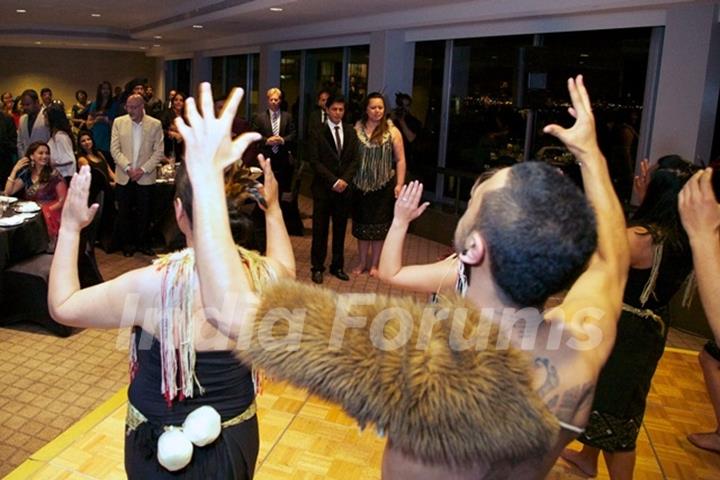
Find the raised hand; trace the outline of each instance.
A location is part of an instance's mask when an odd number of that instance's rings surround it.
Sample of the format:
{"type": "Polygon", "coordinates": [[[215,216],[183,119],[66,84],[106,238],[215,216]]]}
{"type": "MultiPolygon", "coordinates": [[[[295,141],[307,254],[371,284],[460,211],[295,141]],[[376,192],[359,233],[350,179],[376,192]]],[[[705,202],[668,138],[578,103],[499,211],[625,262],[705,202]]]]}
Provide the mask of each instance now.
{"type": "Polygon", "coordinates": [[[231,137],[231,129],[233,120],[243,95],[243,90],[238,88],[233,89],[223,109],[218,116],[215,115],[213,99],[210,84],[205,82],[200,85],[200,105],[202,113],[198,109],[195,101],[192,97],[187,99],[185,106],[189,125],[185,124],[181,117],[176,118],[175,124],[184,139],[185,147],[185,163],[190,178],[195,188],[204,184],[205,179],[217,179],[221,177],[223,169],[240,158],[250,144],[261,139],[260,134],[253,132],[248,132],[238,136],[234,141],[231,137]]]}
{"type": "Polygon", "coordinates": [[[279,208],[279,191],[278,184],[271,167],[271,159],[265,159],[261,153],[258,157],[259,163],[263,171],[263,176],[264,182],[262,186],[262,193],[266,203],[266,205],[259,204],[264,211],[274,208],[279,208]]]}
{"type": "Polygon", "coordinates": [[[61,221],[61,228],[78,232],[90,224],[100,205],[94,204],[88,208],[87,204],[92,177],[89,165],[81,166],[80,172],[73,176],[63,207],[61,221]]]}
{"type": "Polygon", "coordinates": [[[712,184],[712,178],[713,172],[712,168],[707,168],[694,174],[683,188],[679,195],[679,208],[682,223],[691,241],[698,239],[705,238],[716,242],[720,241],[720,206],[715,197],[712,184]]]}
{"type": "Polygon", "coordinates": [[[650,172],[649,161],[646,157],[646,159],[642,160],[640,165],[641,169],[640,175],[635,176],[633,184],[634,190],[641,204],[647,192],[647,189],[650,182],[650,172]]]}
{"type": "Polygon", "coordinates": [[[426,209],[429,205],[429,202],[424,202],[421,206],[419,203],[422,197],[423,184],[418,181],[413,181],[406,185],[403,185],[398,194],[394,209],[394,219],[401,222],[409,223],[420,216],[426,209]]]}
{"type": "Polygon", "coordinates": [[[595,127],[595,122],[588,93],[585,87],[582,75],[578,75],[575,79],[568,79],[568,88],[571,98],[572,106],[567,110],[576,121],[568,130],[556,124],[546,125],[543,131],[554,136],[563,142],[573,155],[580,161],[587,159],[588,155],[593,155],[598,149],[595,127]]]}

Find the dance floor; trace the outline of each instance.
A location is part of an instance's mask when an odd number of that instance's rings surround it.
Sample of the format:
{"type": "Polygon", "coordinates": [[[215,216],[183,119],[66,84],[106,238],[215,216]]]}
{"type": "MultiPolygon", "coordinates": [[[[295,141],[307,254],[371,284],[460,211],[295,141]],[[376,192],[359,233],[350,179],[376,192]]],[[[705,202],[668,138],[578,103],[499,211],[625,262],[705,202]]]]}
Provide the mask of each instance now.
{"type": "MultiPolygon", "coordinates": [[[[127,364],[127,330],[85,330],[65,339],[57,338],[34,326],[16,326],[0,330],[0,477],[44,479],[67,478],[100,479],[125,478],[123,467],[123,428],[126,404],[127,364]]],[[[377,479],[384,442],[371,430],[360,432],[356,424],[337,407],[283,383],[271,382],[258,400],[261,443],[256,478],[260,480],[288,479],[377,479]]],[[[671,330],[669,346],[654,378],[646,417],[639,441],[636,479],[720,479],[720,456],[696,449],[684,438],[688,433],[715,428],[714,417],[694,353],[703,343],[703,339],[671,330]]],[[[407,262],[424,262],[433,260],[448,252],[448,247],[410,235],[407,244],[407,262]]],[[[127,270],[148,264],[150,259],[139,255],[129,259],[116,254],[106,255],[99,251],[98,258],[105,278],[112,278],[127,270]]],[[[325,285],[339,291],[400,293],[365,275],[344,283],[326,274],[325,285]]],[[[310,232],[304,237],[293,237],[299,279],[310,282],[310,232]]],[[[560,460],[548,478],[584,478],[560,460]]],[[[355,245],[348,236],[346,249],[349,269],[355,259],[355,245]]],[[[608,478],[601,460],[599,478],[608,478]]],[[[308,202],[303,202],[302,211],[309,211],[308,202]]]]}

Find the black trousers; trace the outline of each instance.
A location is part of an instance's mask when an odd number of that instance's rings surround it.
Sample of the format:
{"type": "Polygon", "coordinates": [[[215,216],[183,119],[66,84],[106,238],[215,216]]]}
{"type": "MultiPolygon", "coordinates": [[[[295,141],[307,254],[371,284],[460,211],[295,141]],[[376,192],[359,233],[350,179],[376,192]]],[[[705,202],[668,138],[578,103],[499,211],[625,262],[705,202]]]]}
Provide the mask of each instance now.
{"type": "Polygon", "coordinates": [[[351,196],[347,188],[342,194],[331,192],[328,198],[313,197],[313,210],[311,258],[312,271],[325,271],[324,265],[327,254],[327,249],[330,219],[332,219],[332,258],[330,266],[331,270],[344,269],[344,243],[349,215],[349,204],[351,196]]]}
{"type": "Polygon", "coordinates": [[[131,250],[135,247],[143,248],[150,247],[149,240],[149,225],[151,202],[152,186],[139,185],[135,182],[131,181],[124,185],[117,184],[115,192],[118,203],[118,215],[115,227],[114,238],[118,240],[121,247],[124,251],[131,250]]]}

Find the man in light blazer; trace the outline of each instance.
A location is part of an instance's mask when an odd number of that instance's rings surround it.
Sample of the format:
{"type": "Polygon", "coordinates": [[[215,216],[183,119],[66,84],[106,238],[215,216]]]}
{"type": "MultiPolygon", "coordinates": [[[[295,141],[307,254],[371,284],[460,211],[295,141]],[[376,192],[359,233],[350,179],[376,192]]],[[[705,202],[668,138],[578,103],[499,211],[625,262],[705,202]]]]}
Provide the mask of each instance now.
{"type": "Polygon", "coordinates": [[[314,174],[311,187],[313,198],[313,219],[311,256],[312,280],[316,283],[322,283],[327,248],[330,218],[332,218],[332,256],[329,272],[342,281],[348,281],[349,277],[344,271],[344,243],[351,202],[351,191],[350,184],[359,165],[360,158],[359,141],[353,127],[343,123],[346,101],[343,96],[337,95],[326,99],[327,121],[324,126],[312,130],[308,145],[308,158],[314,174]]]}
{"type": "Polygon", "coordinates": [[[132,256],[136,248],[145,255],[154,255],[150,242],[148,230],[151,198],[151,189],[156,179],[156,168],[164,155],[162,122],[144,114],[145,102],[142,95],[134,94],[128,97],[125,108],[128,113],[115,119],[112,127],[111,152],[116,164],[116,194],[119,208],[114,237],[120,242],[125,256],[132,256]]]}
{"type": "Polygon", "coordinates": [[[46,142],[51,138],[51,133],[47,124],[47,120],[45,115],[41,108],[38,95],[35,90],[27,89],[21,95],[21,101],[24,113],[20,119],[18,127],[17,141],[18,159],[23,158],[29,145],[34,142],[39,141],[46,142]]]}
{"type": "Polygon", "coordinates": [[[302,226],[297,209],[292,197],[292,182],[294,170],[294,165],[292,161],[292,153],[296,136],[296,128],[290,113],[281,111],[282,93],[279,88],[271,88],[266,93],[268,109],[259,113],[254,118],[250,129],[263,135],[260,141],[261,153],[267,158],[271,158],[273,171],[277,180],[280,193],[280,204],[286,226],[290,235],[302,235],[302,226]]]}

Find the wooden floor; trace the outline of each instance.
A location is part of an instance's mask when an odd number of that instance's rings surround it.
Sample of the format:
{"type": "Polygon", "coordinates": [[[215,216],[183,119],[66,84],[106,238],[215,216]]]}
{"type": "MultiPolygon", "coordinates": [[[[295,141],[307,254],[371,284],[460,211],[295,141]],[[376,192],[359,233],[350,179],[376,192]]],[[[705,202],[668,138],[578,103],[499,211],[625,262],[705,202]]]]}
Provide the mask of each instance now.
{"type": "MultiPolygon", "coordinates": [[[[49,479],[58,478],[99,479],[125,478],[123,466],[123,428],[126,404],[124,385],[127,381],[127,331],[86,330],[65,339],[56,338],[31,325],[0,329],[0,476],[12,472],[7,479],[49,479]]],[[[377,479],[384,442],[371,431],[360,432],[356,424],[335,407],[285,384],[271,383],[258,401],[261,443],[256,479],[377,479]]],[[[688,433],[715,429],[715,421],[694,352],[668,348],[656,374],[648,403],[648,410],[638,444],[637,479],[720,479],[720,456],[696,449],[684,438],[688,433]]],[[[449,248],[411,235],[408,240],[406,262],[433,261],[447,252],[449,248]]],[[[339,291],[398,293],[364,274],[345,283],[326,275],[326,285],[339,291]]],[[[150,258],[137,255],[130,259],[98,252],[103,275],[107,278],[148,263],[150,258]]],[[[310,281],[310,236],[292,238],[297,261],[299,280],[310,281]]],[[[669,345],[697,351],[705,340],[670,329],[669,345]]],[[[583,478],[560,460],[548,478],[583,478]]],[[[349,237],[346,245],[348,271],[354,258],[354,243],[349,237]]],[[[608,478],[601,460],[599,478],[608,478]]]]}
{"type": "MultiPolygon", "coordinates": [[[[362,480],[379,479],[384,440],[370,430],[363,431],[337,407],[283,383],[270,382],[263,395],[258,398],[258,413],[261,441],[256,476],[256,480],[301,479],[362,480]]],[[[713,427],[714,418],[693,353],[667,350],[655,377],[646,417],[638,444],[638,458],[635,479],[720,479],[720,456],[696,449],[684,438],[688,433],[713,427]]],[[[123,433],[126,405],[124,388],[118,394],[49,445],[35,454],[7,479],[28,478],[42,480],[76,478],[81,479],[125,479],[123,464],[123,433]]],[[[560,460],[548,479],[586,478],[560,460]]],[[[599,479],[609,478],[601,460],[599,479]]]]}

